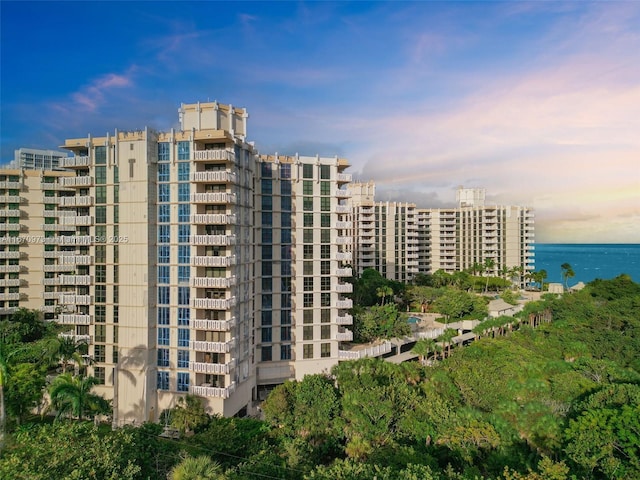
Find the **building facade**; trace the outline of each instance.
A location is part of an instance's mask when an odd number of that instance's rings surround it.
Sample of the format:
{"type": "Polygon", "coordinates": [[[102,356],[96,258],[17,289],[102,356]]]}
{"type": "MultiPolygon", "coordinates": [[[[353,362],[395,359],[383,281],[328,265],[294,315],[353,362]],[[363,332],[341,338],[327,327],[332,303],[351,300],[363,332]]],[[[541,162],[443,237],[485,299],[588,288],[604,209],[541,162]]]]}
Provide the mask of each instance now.
{"type": "Polygon", "coordinates": [[[22,148],[15,150],[14,159],[6,168],[11,169],[46,170],[60,170],[61,168],[59,164],[61,158],[67,157],[67,153],[53,150],[49,150],[28,148],[22,148]]]}

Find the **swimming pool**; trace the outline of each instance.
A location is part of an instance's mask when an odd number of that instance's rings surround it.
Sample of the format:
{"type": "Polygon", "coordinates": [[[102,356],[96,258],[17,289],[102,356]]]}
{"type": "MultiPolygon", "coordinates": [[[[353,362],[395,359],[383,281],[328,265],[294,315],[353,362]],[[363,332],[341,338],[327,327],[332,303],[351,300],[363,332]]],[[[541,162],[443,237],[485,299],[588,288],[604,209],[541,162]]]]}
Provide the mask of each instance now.
{"type": "Polygon", "coordinates": [[[409,318],[408,316],[407,322],[411,324],[416,324],[420,322],[422,320],[418,317],[410,316],[409,318]]]}

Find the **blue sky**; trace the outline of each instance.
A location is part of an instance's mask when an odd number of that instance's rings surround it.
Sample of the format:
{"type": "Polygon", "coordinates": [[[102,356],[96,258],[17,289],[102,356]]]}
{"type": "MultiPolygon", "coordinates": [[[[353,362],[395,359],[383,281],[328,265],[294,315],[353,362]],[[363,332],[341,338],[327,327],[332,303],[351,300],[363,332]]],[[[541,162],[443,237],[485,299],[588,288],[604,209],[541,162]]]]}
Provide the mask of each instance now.
{"type": "Polygon", "coordinates": [[[457,186],[484,187],[491,203],[528,205],[536,209],[537,242],[640,243],[640,2],[351,2],[1,2],[1,160],[7,162],[17,147],[56,148],[64,139],[148,127],[164,130],[176,126],[179,103],[215,100],[249,109],[249,137],[262,153],[338,155],[349,159],[355,179],[376,182],[378,200],[412,201],[420,207],[453,206],[457,186]]]}

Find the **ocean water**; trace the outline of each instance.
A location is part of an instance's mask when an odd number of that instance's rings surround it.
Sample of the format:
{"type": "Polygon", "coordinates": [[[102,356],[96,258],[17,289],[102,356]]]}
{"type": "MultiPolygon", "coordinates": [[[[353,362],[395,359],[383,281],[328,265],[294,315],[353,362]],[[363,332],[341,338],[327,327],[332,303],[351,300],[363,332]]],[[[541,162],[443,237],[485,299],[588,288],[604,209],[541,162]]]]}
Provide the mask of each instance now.
{"type": "Polygon", "coordinates": [[[597,278],[604,279],[612,279],[623,273],[630,275],[635,282],[640,282],[640,244],[535,244],[535,271],[546,270],[548,275],[546,282],[552,282],[563,283],[561,265],[568,262],[575,272],[575,276],[569,279],[568,284],[572,286],[581,281],[587,283],[597,278]]]}

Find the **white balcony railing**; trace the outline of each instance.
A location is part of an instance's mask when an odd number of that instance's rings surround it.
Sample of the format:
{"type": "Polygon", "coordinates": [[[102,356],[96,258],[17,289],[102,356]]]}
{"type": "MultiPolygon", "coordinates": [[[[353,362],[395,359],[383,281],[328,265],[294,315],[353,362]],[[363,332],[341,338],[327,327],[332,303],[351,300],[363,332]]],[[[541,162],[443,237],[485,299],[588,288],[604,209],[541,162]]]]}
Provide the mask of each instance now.
{"type": "Polygon", "coordinates": [[[73,207],[92,206],[95,199],[91,196],[85,195],[79,195],[77,196],[69,196],[59,197],[58,205],[62,207],[73,207]]]}
{"type": "Polygon", "coordinates": [[[222,387],[200,386],[189,386],[189,394],[205,397],[223,398],[224,399],[228,398],[235,390],[235,381],[228,387],[222,387]]]}
{"type": "Polygon", "coordinates": [[[339,293],[352,293],[353,291],[353,285],[350,283],[346,283],[342,284],[337,284],[335,290],[339,293]]]}
{"type": "Polygon", "coordinates": [[[392,345],[390,341],[386,341],[380,344],[372,346],[359,350],[347,350],[349,351],[339,350],[338,355],[339,360],[351,360],[363,358],[368,357],[377,357],[385,354],[391,352],[392,345]]]}
{"type": "Polygon", "coordinates": [[[227,299],[218,299],[200,298],[196,298],[192,299],[192,307],[202,309],[225,310],[231,308],[236,305],[236,301],[235,296],[227,299]]]}
{"type": "Polygon", "coordinates": [[[59,304],[68,305],[89,305],[92,303],[92,299],[91,295],[86,295],[64,294],[59,294],[58,301],[59,304]]]}
{"type": "Polygon", "coordinates": [[[349,198],[352,196],[350,191],[338,189],[338,190],[335,191],[335,196],[338,198],[349,198]]]}
{"type": "Polygon", "coordinates": [[[190,341],[190,349],[197,351],[205,352],[218,353],[229,353],[233,349],[235,342],[235,338],[225,342],[195,341],[190,341]]]}
{"type": "Polygon", "coordinates": [[[350,309],[354,306],[353,305],[352,299],[341,299],[343,300],[338,300],[336,303],[336,307],[342,309],[350,309]]]}
{"type": "Polygon", "coordinates": [[[59,177],[58,184],[62,187],[88,187],[93,185],[93,177],[89,176],[78,176],[74,177],[59,177]]]}
{"type": "Polygon", "coordinates": [[[235,245],[236,241],[235,235],[195,235],[190,237],[190,241],[191,245],[199,245],[224,246],[235,245]]]}
{"type": "Polygon", "coordinates": [[[216,267],[227,267],[232,266],[236,264],[236,256],[193,256],[191,259],[191,266],[216,267]]]}
{"type": "Polygon", "coordinates": [[[338,221],[335,223],[335,227],[338,229],[348,229],[352,228],[352,222],[348,221],[338,221]]]}
{"type": "Polygon", "coordinates": [[[340,332],[336,333],[336,335],[335,339],[338,341],[351,342],[353,339],[353,332],[348,330],[344,331],[346,332],[340,332]]]}
{"type": "Polygon", "coordinates": [[[90,158],[87,156],[74,156],[72,157],[65,157],[59,159],[59,166],[63,168],[86,167],[90,166],[90,158]]]}
{"type": "Polygon", "coordinates": [[[22,187],[22,183],[18,181],[0,181],[0,189],[15,189],[20,190],[22,187]]]}
{"type": "Polygon", "coordinates": [[[236,202],[236,193],[218,192],[206,192],[204,193],[195,193],[191,194],[191,203],[206,204],[217,204],[224,203],[222,204],[232,203],[236,202]]]}
{"type": "Polygon", "coordinates": [[[229,331],[235,326],[236,322],[235,318],[228,320],[218,320],[196,319],[193,322],[194,327],[196,330],[217,331],[229,331]]]}
{"type": "Polygon", "coordinates": [[[341,261],[348,262],[352,261],[352,253],[350,252],[338,252],[336,255],[336,260],[341,261]]]}
{"type": "Polygon", "coordinates": [[[335,323],[338,325],[352,325],[353,323],[353,318],[350,314],[346,314],[344,315],[335,317],[335,323]]]}
{"type": "Polygon", "coordinates": [[[56,280],[57,280],[57,284],[62,285],[91,285],[92,281],[91,275],[59,275],[56,280]]]}
{"type": "Polygon", "coordinates": [[[212,374],[223,375],[229,374],[236,364],[235,359],[230,360],[232,361],[222,364],[216,363],[194,362],[189,362],[189,369],[196,373],[212,374]]]}
{"type": "Polygon", "coordinates": [[[191,223],[196,224],[216,224],[221,225],[236,224],[236,215],[232,214],[192,214],[191,217],[191,223]]]}
{"type": "Polygon", "coordinates": [[[352,237],[343,236],[340,236],[336,237],[335,241],[337,245],[350,245],[352,242],[352,237]]]}
{"type": "Polygon", "coordinates": [[[342,268],[336,269],[335,274],[336,272],[336,276],[343,277],[351,277],[353,276],[352,272],[352,268],[346,267],[348,268],[342,268]]]}
{"type": "Polygon", "coordinates": [[[236,276],[232,276],[228,277],[192,277],[190,282],[192,287],[201,288],[228,288],[236,284],[236,276]]]}
{"type": "Polygon", "coordinates": [[[85,325],[91,325],[91,315],[81,314],[60,314],[57,318],[56,322],[62,324],[85,325]]]}
{"type": "Polygon", "coordinates": [[[351,182],[352,180],[352,174],[344,173],[338,173],[336,177],[337,182],[343,182],[341,183],[347,182],[351,182]]]}
{"type": "Polygon", "coordinates": [[[191,172],[190,177],[191,182],[214,182],[233,183],[237,183],[237,176],[235,172],[221,171],[202,171],[198,172],[191,172]]]}
{"type": "Polygon", "coordinates": [[[61,252],[54,252],[58,254],[58,264],[67,265],[93,265],[93,257],[90,255],[66,255],[61,252]]]}
{"type": "Polygon", "coordinates": [[[234,152],[226,150],[203,150],[197,151],[193,151],[193,160],[197,161],[204,160],[215,160],[234,161],[235,157],[234,152]]]}
{"type": "Polygon", "coordinates": [[[341,214],[348,214],[352,212],[352,208],[350,206],[344,205],[337,205],[336,208],[336,213],[341,214]]]}
{"type": "Polygon", "coordinates": [[[21,215],[21,211],[17,209],[0,209],[0,217],[20,217],[21,215]]]}

